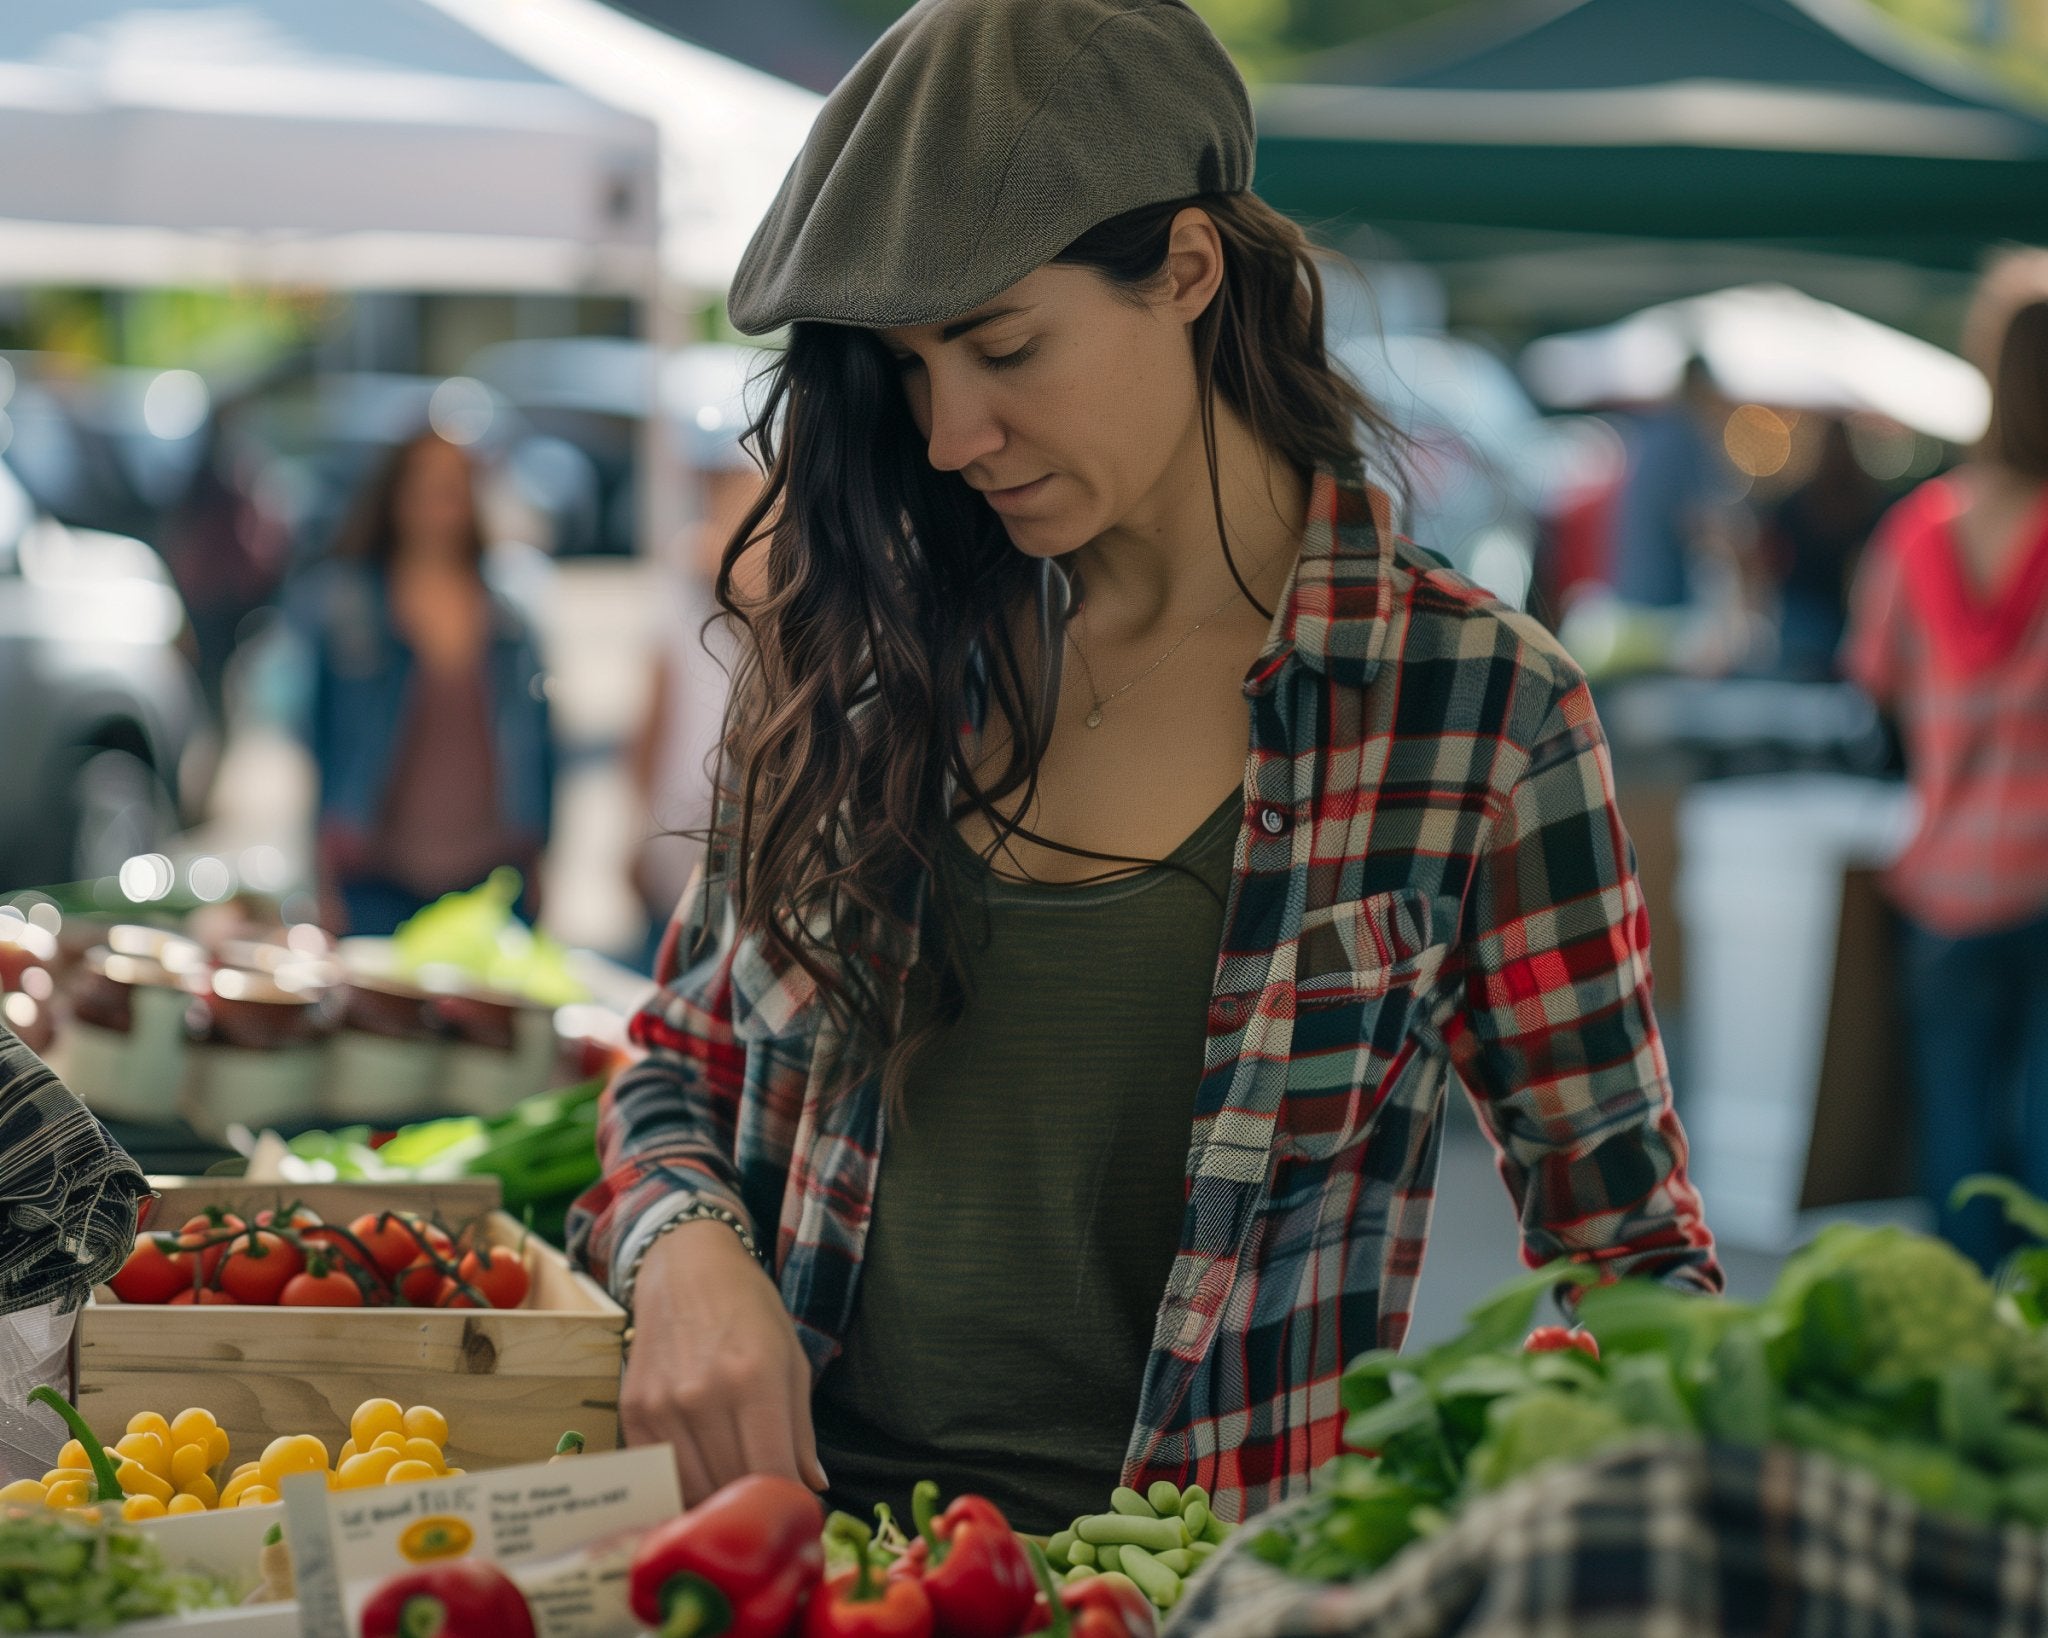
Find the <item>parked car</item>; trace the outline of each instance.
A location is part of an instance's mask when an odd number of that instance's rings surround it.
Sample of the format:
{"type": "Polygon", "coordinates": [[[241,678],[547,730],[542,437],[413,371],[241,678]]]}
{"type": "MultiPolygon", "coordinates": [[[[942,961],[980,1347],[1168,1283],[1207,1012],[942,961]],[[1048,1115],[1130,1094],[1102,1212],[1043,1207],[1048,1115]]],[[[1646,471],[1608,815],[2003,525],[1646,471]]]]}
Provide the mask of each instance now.
{"type": "Polygon", "coordinates": [[[70,526],[39,507],[6,461],[0,459],[0,770],[0,891],[113,873],[132,854],[155,850],[181,823],[188,758],[206,754],[196,682],[179,644],[186,625],[183,606],[159,557],[134,537],[70,526]]]}

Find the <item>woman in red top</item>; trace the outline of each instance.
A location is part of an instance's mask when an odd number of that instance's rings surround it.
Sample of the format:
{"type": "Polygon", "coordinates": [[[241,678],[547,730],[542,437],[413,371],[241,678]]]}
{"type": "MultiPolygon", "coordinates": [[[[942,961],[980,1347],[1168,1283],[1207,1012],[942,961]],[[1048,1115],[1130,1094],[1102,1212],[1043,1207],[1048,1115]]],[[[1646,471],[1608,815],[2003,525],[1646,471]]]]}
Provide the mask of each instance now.
{"type": "Polygon", "coordinates": [[[1993,406],[1987,433],[1969,461],[1907,495],[1882,524],[1860,577],[1847,657],[1850,674],[1900,719],[1921,814],[1915,837],[1891,874],[1892,895],[1908,920],[1907,1001],[1921,1102],[1920,1139],[1924,1184],[1946,1234],[1988,1266],[2001,1249],[1998,1214],[1982,1202],[1961,1213],[1949,1211],[1946,1198],[1959,1178],[1985,1169],[2012,1172],[2037,1193],[2048,1194],[2048,251],[2025,251],[1994,265],[1980,288],[1965,332],[1966,349],[1992,382],[1993,406]]]}

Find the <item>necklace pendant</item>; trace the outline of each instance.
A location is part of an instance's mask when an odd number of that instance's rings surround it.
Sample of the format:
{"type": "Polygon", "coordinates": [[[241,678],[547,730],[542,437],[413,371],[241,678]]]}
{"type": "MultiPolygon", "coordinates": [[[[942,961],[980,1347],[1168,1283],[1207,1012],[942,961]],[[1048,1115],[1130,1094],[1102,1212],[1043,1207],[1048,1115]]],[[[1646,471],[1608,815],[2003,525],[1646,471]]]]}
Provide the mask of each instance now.
{"type": "Polygon", "coordinates": [[[1103,717],[1100,706],[1093,708],[1085,720],[1086,727],[1093,729],[1100,727],[1103,717]]]}

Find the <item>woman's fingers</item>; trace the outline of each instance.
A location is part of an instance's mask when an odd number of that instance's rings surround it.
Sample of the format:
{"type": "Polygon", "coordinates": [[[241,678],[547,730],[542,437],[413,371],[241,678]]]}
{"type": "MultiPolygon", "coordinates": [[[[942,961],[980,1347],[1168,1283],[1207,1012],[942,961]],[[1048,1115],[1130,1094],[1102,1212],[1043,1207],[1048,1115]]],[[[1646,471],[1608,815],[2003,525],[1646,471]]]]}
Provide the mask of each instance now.
{"type": "Polygon", "coordinates": [[[811,1376],[807,1359],[799,1348],[796,1372],[790,1399],[792,1427],[796,1461],[796,1477],[815,1491],[823,1492],[829,1487],[829,1481],[818,1456],[810,1402],[811,1376]]]}

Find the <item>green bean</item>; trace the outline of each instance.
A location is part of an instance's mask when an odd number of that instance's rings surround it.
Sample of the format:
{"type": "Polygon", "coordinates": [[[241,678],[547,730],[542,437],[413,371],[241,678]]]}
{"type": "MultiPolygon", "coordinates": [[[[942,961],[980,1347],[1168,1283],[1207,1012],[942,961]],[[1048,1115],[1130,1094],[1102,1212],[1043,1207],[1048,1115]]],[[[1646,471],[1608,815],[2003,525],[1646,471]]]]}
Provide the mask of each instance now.
{"type": "Polygon", "coordinates": [[[1157,1518],[1158,1514],[1146,1498],[1130,1487],[1119,1486],[1111,1496],[1111,1508],[1115,1513],[1142,1519],[1157,1518]]]}
{"type": "Polygon", "coordinates": [[[1074,1565],[1063,1577],[1064,1584],[1073,1584],[1097,1576],[1099,1572],[1092,1565],[1074,1565]]]}
{"type": "Polygon", "coordinates": [[[1182,1512],[1183,1500],[1180,1490],[1170,1482],[1162,1480],[1151,1484],[1145,1493],[1145,1497],[1151,1508],[1161,1517],[1178,1516],[1182,1512]]]}
{"type": "Polygon", "coordinates": [[[1178,1575],[1185,1576],[1192,1572],[1195,1561],[1189,1548],[1179,1548],[1155,1555],[1158,1563],[1178,1575]]]}
{"type": "Polygon", "coordinates": [[[1182,1510],[1181,1516],[1191,1537],[1196,1539],[1200,1539],[1212,1515],[1211,1511],[1206,1501],[1197,1500],[1188,1503],[1182,1510]]]}
{"type": "Polygon", "coordinates": [[[1205,1488],[1199,1485],[1192,1485],[1182,1489],[1183,1511],[1190,1505],[1198,1501],[1207,1506],[1210,1502],[1210,1497],[1205,1488]]]}
{"type": "Polygon", "coordinates": [[[1206,1541],[1198,1541],[1186,1550],[1198,1565],[1214,1555],[1219,1549],[1216,1544],[1206,1541]]]}
{"type": "MultiPolygon", "coordinates": [[[[1097,1549],[1093,1544],[1080,1540],[1076,1535],[1067,1551],[1067,1558],[1070,1565],[1080,1567],[1095,1567],[1097,1559],[1097,1549]]],[[[1069,1535],[1073,1535],[1073,1531],[1064,1532],[1069,1535]]]]}
{"type": "Polygon", "coordinates": [[[1073,1531],[1070,1529],[1057,1532],[1048,1539],[1045,1548],[1048,1559],[1057,1566],[1066,1567],[1070,1564],[1071,1549],[1076,1539],[1073,1531]]]}
{"type": "Polygon", "coordinates": [[[1121,1574],[1121,1565],[1120,1548],[1112,1543],[1098,1548],[1098,1568],[1105,1574],[1121,1574]]]}
{"type": "Polygon", "coordinates": [[[1126,1546],[1122,1551],[1124,1571],[1153,1603],[1162,1610],[1171,1609],[1178,1599],[1181,1586],[1180,1577],[1142,1547],[1126,1546]]]}
{"type": "Polygon", "coordinates": [[[1138,1518],[1122,1514],[1104,1514],[1083,1519],[1077,1527],[1080,1538],[1098,1546],[1131,1544],[1157,1550],[1168,1550],[1184,1545],[1183,1522],[1179,1519],[1138,1518]]]}
{"type": "Polygon", "coordinates": [[[1202,1534],[1203,1541],[1220,1546],[1227,1541],[1232,1527],[1219,1517],[1212,1516],[1202,1534]]]}

